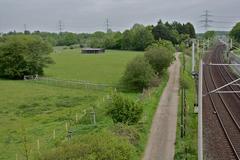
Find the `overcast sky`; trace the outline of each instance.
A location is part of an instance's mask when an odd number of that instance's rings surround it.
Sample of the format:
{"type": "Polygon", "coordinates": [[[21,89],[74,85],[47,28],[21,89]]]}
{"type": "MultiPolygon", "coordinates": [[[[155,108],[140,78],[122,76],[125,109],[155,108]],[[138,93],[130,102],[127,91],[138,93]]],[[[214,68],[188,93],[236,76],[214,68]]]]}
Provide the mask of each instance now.
{"type": "Polygon", "coordinates": [[[97,30],[104,31],[106,30],[106,20],[108,17],[110,26],[115,31],[119,30],[121,31],[130,27],[137,22],[145,25],[156,24],[159,19],[166,21],[178,21],[183,23],[188,22],[193,23],[196,28],[197,32],[201,32],[205,30],[200,26],[204,25],[199,22],[204,17],[200,17],[207,8],[213,16],[209,18],[219,22],[217,23],[211,23],[215,30],[229,30],[234,23],[240,20],[240,0],[0,0],[0,32],[6,32],[11,30],[22,31],[24,30],[24,24],[26,24],[27,29],[32,31],[36,30],[58,32],[58,21],[61,20],[64,25],[64,31],[81,32],[93,32],[97,30]]]}

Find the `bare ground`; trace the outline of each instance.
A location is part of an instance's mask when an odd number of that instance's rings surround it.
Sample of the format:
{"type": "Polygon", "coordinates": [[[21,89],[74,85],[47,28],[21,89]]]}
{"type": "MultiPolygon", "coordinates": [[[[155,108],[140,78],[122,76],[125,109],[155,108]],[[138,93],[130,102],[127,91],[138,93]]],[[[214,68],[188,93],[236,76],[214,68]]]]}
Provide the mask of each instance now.
{"type": "Polygon", "coordinates": [[[160,99],[160,101],[156,112],[154,116],[149,137],[148,142],[143,159],[144,160],[173,160],[174,156],[175,149],[176,129],[177,120],[178,100],[179,99],[178,94],[179,87],[180,67],[179,55],[177,52],[176,57],[176,61],[170,66],[169,71],[169,80],[167,85],[160,99]]]}

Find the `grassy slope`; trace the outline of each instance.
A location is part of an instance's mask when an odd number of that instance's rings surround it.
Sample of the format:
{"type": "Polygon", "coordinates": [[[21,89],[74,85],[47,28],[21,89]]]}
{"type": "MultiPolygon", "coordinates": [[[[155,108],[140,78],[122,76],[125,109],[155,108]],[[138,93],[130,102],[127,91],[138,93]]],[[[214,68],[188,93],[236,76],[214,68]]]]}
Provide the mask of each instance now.
{"type": "MultiPolygon", "coordinates": [[[[42,84],[33,83],[25,81],[20,81],[0,80],[0,91],[1,89],[0,103],[0,159],[15,159],[16,153],[21,160],[23,153],[23,149],[22,138],[26,134],[27,138],[31,153],[37,153],[37,140],[40,139],[40,151],[43,152],[53,147],[64,139],[66,135],[65,124],[67,123],[69,128],[74,131],[74,135],[80,135],[104,128],[108,128],[113,125],[110,118],[105,116],[102,105],[104,105],[103,98],[111,92],[109,91],[65,88],[42,84]],[[93,105],[96,106],[97,122],[96,126],[91,125],[90,116],[85,116],[82,121],[75,123],[76,112],[80,116],[86,108],[86,110],[91,109],[93,105]],[[56,129],[56,139],[53,141],[53,130],[56,129]],[[22,130],[26,129],[25,134],[22,130]]],[[[64,50],[60,49],[51,55],[56,63],[50,66],[46,71],[46,75],[57,78],[68,79],[77,79],[100,83],[117,83],[125,67],[126,63],[139,54],[143,54],[142,52],[120,51],[107,51],[107,54],[97,55],[81,55],[78,49],[70,50],[64,50]]],[[[167,72],[162,79],[161,85],[157,88],[151,89],[150,94],[145,96],[144,101],[144,107],[145,123],[140,133],[141,137],[140,144],[136,147],[140,157],[144,150],[152,120],[154,114],[161,95],[168,79],[167,72]]],[[[124,93],[135,99],[141,95],[134,93],[124,93]]]]}
{"type": "MultiPolygon", "coordinates": [[[[90,119],[88,115],[80,125],[75,124],[74,121],[76,113],[80,115],[82,114],[84,109],[92,108],[93,105],[101,105],[104,96],[109,95],[109,91],[103,91],[80,89],[61,88],[61,87],[50,86],[22,81],[16,81],[0,80],[0,88],[1,92],[0,101],[0,159],[15,159],[15,154],[18,153],[18,157],[20,157],[23,147],[21,140],[24,134],[22,134],[22,128],[26,129],[27,137],[31,145],[32,151],[36,150],[36,140],[40,138],[41,148],[42,151],[54,145],[57,141],[52,141],[52,134],[54,129],[56,129],[56,139],[62,139],[66,136],[65,127],[65,123],[71,123],[74,133],[86,133],[111,124],[111,121],[106,116],[102,115],[101,106],[97,114],[98,127],[94,127],[90,125],[90,119]]],[[[125,67],[126,63],[138,54],[142,54],[142,52],[108,51],[107,54],[97,55],[81,55],[78,49],[73,50],[64,50],[59,54],[53,53],[52,56],[56,63],[45,70],[48,76],[66,79],[76,79],[87,80],[92,82],[107,83],[117,83],[125,67]]],[[[128,94],[135,97],[138,95],[132,94],[128,94]]]]}
{"type": "Polygon", "coordinates": [[[37,139],[44,139],[45,141],[52,136],[53,129],[57,129],[57,136],[61,136],[66,133],[64,133],[64,127],[65,123],[74,118],[75,113],[81,113],[83,109],[88,108],[91,102],[93,103],[106,93],[100,91],[82,90],[62,88],[43,85],[41,85],[29,82],[19,81],[9,81],[1,80],[0,83],[1,94],[0,99],[0,106],[1,110],[0,115],[0,151],[1,149],[0,159],[14,159],[15,154],[22,152],[22,148],[21,139],[23,138],[21,132],[23,125],[27,130],[27,135],[28,139],[32,142],[36,142],[37,139]],[[69,103],[69,107],[66,107],[62,100],[64,97],[69,103]],[[78,102],[74,104],[73,100],[78,100],[78,102]]]}
{"type": "MultiPolygon", "coordinates": [[[[181,102],[182,104],[181,92],[180,94],[178,115],[177,132],[176,142],[175,151],[175,159],[178,160],[186,159],[197,160],[197,114],[194,114],[195,91],[195,83],[190,73],[191,73],[191,59],[190,57],[186,57],[186,69],[185,73],[181,72],[181,77],[184,77],[187,82],[189,87],[186,91],[187,108],[186,121],[186,136],[183,138],[180,137],[180,132],[181,116],[180,118],[181,112],[181,102]]],[[[182,59],[181,57],[181,62],[183,62],[182,59]]]]}
{"type": "Polygon", "coordinates": [[[140,144],[138,149],[143,155],[143,153],[145,149],[149,134],[150,129],[152,124],[152,120],[156,110],[159,103],[160,98],[168,81],[168,73],[165,73],[161,80],[161,83],[158,88],[151,90],[151,96],[146,99],[145,98],[144,107],[144,111],[146,118],[145,126],[143,131],[141,133],[141,137],[140,144]]]}

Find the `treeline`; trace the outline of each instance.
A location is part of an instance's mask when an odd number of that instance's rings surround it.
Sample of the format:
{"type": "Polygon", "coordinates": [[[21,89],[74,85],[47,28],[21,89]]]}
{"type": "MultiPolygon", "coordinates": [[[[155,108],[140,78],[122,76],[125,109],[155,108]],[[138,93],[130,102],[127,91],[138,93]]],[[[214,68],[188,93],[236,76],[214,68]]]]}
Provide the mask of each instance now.
{"type": "Polygon", "coordinates": [[[91,34],[89,33],[78,33],[80,34],[70,32],[54,33],[36,31],[32,32],[26,31],[24,33],[14,32],[10,32],[6,34],[3,34],[3,36],[20,34],[37,35],[41,37],[46,41],[55,46],[69,46],[77,44],[83,47],[94,47],[110,49],[135,50],[144,50],[147,46],[151,44],[155,41],[162,39],[171,41],[175,45],[181,44],[181,43],[190,38],[195,38],[196,36],[194,26],[190,23],[183,24],[176,22],[170,23],[168,22],[164,23],[160,20],[156,25],[145,26],[140,24],[135,24],[132,28],[128,29],[123,32],[114,32],[110,30],[106,33],[99,31],[91,34]]]}
{"type": "Polygon", "coordinates": [[[239,44],[240,42],[240,22],[239,22],[236,24],[235,25],[232,29],[229,34],[230,34],[230,37],[234,39],[234,41],[238,42],[239,44]]]}

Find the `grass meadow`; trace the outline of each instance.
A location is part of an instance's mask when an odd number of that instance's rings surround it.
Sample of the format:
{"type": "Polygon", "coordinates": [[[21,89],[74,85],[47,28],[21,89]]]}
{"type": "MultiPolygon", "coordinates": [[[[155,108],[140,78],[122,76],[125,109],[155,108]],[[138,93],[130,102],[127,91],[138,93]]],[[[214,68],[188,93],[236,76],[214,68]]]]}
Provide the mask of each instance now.
{"type": "MultiPolygon", "coordinates": [[[[26,81],[0,80],[0,160],[22,160],[27,147],[31,155],[30,159],[35,159],[34,157],[54,147],[66,139],[68,135],[67,130],[72,130],[72,136],[79,136],[88,133],[111,127],[113,124],[110,118],[105,115],[104,105],[105,101],[112,90],[111,89],[101,90],[97,90],[82,88],[78,89],[44,84],[26,81]],[[92,113],[96,112],[96,125],[93,125],[93,120],[92,113]]],[[[93,55],[86,55],[80,54],[80,49],[61,49],[57,48],[51,55],[56,63],[51,65],[45,71],[45,76],[61,79],[72,80],[82,80],[95,83],[117,84],[124,70],[127,63],[133,58],[138,55],[142,55],[144,52],[126,51],[122,51],[108,50],[105,54],[93,55]]],[[[144,102],[144,116],[146,120],[146,125],[145,130],[141,132],[142,137],[138,149],[139,157],[144,148],[147,138],[148,131],[151,124],[151,119],[155,111],[160,96],[163,90],[168,78],[166,73],[159,88],[150,90],[144,102]]],[[[124,93],[133,98],[138,98],[141,94],[133,93],[124,93]]]]}

